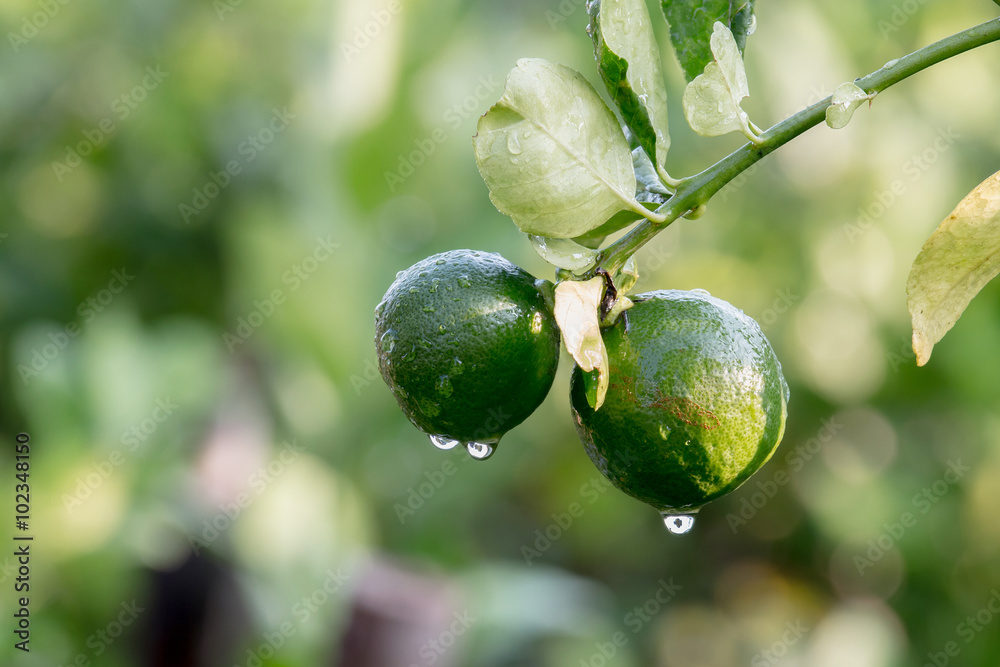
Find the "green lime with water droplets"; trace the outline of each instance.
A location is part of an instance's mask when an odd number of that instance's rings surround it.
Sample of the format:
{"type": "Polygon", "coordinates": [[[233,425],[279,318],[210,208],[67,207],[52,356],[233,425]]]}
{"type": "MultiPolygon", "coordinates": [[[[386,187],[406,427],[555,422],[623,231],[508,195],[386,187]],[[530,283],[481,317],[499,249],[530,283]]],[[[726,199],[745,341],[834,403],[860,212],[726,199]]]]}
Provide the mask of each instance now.
{"type": "Polygon", "coordinates": [[[559,357],[559,332],[543,289],[544,281],[537,281],[529,274],[497,254],[467,250],[455,250],[431,256],[399,273],[375,311],[375,341],[381,373],[405,415],[443,449],[458,443],[471,443],[470,455],[485,458],[502,435],[528,417],[546,397],[554,378],[559,357]]]}
{"type": "Polygon", "coordinates": [[[578,432],[591,460],[616,487],[663,512],[672,532],[685,532],[691,524],[671,515],[686,515],[740,486],[769,459],[783,437],[788,393],[781,366],[757,323],[734,306],[703,291],[661,290],[631,297],[635,305],[602,333],[610,364],[610,385],[602,406],[595,412],[587,402],[581,369],[575,368],[571,384],[571,400],[578,432]]]}

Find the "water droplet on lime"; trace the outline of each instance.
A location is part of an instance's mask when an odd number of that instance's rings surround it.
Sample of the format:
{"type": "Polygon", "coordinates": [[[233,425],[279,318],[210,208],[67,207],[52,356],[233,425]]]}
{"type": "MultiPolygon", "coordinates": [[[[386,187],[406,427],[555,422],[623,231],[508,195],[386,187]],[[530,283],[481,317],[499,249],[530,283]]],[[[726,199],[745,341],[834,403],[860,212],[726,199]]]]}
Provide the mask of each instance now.
{"type": "Polygon", "coordinates": [[[466,449],[471,457],[477,460],[485,460],[492,456],[495,450],[495,445],[490,443],[470,442],[466,444],[466,449]]]}
{"type": "Polygon", "coordinates": [[[380,340],[381,349],[385,353],[390,353],[394,350],[396,342],[400,339],[394,329],[390,329],[384,332],[380,340]]]}
{"type": "Polygon", "coordinates": [[[690,531],[694,524],[695,518],[690,515],[671,514],[665,512],[660,514],[663,518],[666,527],[672,534],[684,534],[690,531]]]}
{"type": "Polygon", "coordinates": [[[447,438],[446,436],[438,435],[430,435],[429,437],[433,445],[437,448],[443,450],[449,450],[460,444],[458,440],[447,438]]]}
{"type": "Polygon", "coordinates": [[[436,383],[436,391],[446,397],[450,397],[453,392],[453,387],[448,375],[440,375],[436,383]]]}

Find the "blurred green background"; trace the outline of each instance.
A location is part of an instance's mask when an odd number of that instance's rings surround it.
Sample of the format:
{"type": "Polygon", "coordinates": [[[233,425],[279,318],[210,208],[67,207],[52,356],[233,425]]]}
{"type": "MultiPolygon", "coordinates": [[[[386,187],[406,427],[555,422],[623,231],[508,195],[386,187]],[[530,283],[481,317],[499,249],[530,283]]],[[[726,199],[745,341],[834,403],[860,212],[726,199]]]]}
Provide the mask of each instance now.
{"type": "MultiPolygon", "coordinates": [[[[477,118],[500,96],[504,75],[519,57],[541,57],[573,66],[598,83],[581,1],[368,0],[323,2],[3,0],[0,126],[0,419],[5,533],[13,535],[13,438],[22,430],[31,436],[31,653],[20,653],[5,630],[0,663],[23,665],[321,665],[632,666],[999,664],[1000,645],[1000,284],[986,287],[922,370],[914,365],[904,287],[909,266],[925,239],[963,195],[1000,167],[1000,47],[989,46],[946,62],[882,94],[843,131],[815,128],[721,191],[702,220],[678,222],[640,252],[641,288],[704,288],[759,319],[784,365],[792,391],[785,441],[770,463],[738,491],[702,510],[691,534],[670,536],[654,511],[604,484],[576,439],[568,407],[568,357],[543,407],[508,435],[489,463],[472,462],[462,451],[439,452],[405,420],[376,371],[372,311],[397,271],[434,252],[465,247],[498,252],[540,277],[553,274],[509,220],[492,208],[470,149],[477,118]]],[[[747,51],[751,118],[766,127],[900,55],[997,14],[989,0],[821,3],[763,0],[747,51]]],[[[676,177],[700,170],[740,144],[739,138],[699,139],[682,122],[680,69],[665,47],[673,136],[669,168],[676,177]]],[[[11,624],[17,572],[12,546],[0,550],[0,612],[11,624]]]]}

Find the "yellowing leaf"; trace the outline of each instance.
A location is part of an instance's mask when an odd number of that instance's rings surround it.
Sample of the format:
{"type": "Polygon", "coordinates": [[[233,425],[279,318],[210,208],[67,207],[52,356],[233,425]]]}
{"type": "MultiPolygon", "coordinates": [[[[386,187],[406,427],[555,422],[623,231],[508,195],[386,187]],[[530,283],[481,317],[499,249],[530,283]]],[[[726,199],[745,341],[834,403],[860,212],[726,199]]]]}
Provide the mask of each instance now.
{"type": "Polygon", "coordinates": [[[554,314],[567,349],[582,371],[586,373],[597,371],[598,381],[593,396],[588,392],[588,401],[596,411],[603,403],[609,383],[609,362],[605,345],[601,336],[599,321],[599,307],[603,295],[604,281],[600,276],[587,281],[563,281],[556,286],[554,314]]]}
{"type": "Polygon", "coordinates": [[[501,212],[509,215],[520,229],[530,234],[556,238],[576,238],[601,225],[619,211],[629,208],[641,213],[646,212],[635,199],[636,183],[629,146],[614,115],[587,80],[579,73],[569,68],[539,59],[521,59],[509,74],[502,97],[479,121],[474,146],[477,165],[490,191],[491,200],[501,212]]]}
{"type": "Polygon", "coordinates": [[[833,129],[840,129],[846,126],[851,119],[855,110],[864,102],[872,99],[874,95],[870,95],[854,83],[848,82],[838,86],[833,93],[831,104],[826,110],[826,124],[833,129]]]}
{"type": "Polygon", "coordinates": [[[748,83],[742,58],[731,31],[720,22],[716,21],[710,43],[715,60],[706,66],[704,72],[688,84],[683,94],[682,101],[686,119],[694,131],[704,136],[717,136],[736,131],[742,132],[755,143],[761,143],[760,139],[752,129],[747,115],[740,106],[741,101],[749,95],[748,83]]]}
{"type": "Polygon", "coordinates": [[[996,172],[968,194],[930,236],[912,265],[907,283],[908,308],[911,315],[913,334],[912,343],[919,367],[927,363],[934,346],[953,326],[976,294],[1000,272],[1000,172],[996,172]]]}

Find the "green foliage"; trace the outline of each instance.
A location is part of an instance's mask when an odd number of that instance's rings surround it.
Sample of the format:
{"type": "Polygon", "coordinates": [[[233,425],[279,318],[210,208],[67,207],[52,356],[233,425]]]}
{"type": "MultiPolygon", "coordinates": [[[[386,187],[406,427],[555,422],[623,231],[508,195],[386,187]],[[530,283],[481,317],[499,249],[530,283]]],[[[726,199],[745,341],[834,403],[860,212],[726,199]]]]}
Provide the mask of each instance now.
{"type": "Polygon", "coordinates": [[[742,57],[730,30],[721,23],[716,22],[710,41],[713,59],[704,69],[685,89],[683,99],[684,112],[690,126],[699,134],[706,136],[715,136],[740,131],[757,144],[761,141],[752,128],[747,114],[741,107],[742,100],[749,96],[749,88],[742,57]]]}
{"type": "Polygon", "coordinates": [[[667,113],[667,96],[661,69],[661,56],[655,38],[645,0],[595,0],[588,4],[590,15],[589,31],[593,39],[599,72],[611,97],[619,108],[624,122],[636,140],[658,169],[663,168],[670,144],[667,113]]]}
{"type": "Polygon", "coordinates": [[[635,182],[628,145],[613,114],[582,75],[566,67],[537,59],[521,59],[510,73],[501,99],[480,119],[474,145],[477,165],[490,190],[490,197],[500,211],[511,216],[521,230],[532,234],[557,238],[572,238],[590,231],[604,223],[613,214],[628,207],[639,207],[634,197],[635,182]]]}
{"type": "Polygon", "coordinates": [[[754,9],[754,0],[661,0],[662,11],[670,27],[670,33],[675,53],[687,80],[692,81],[705,70],[706,66],[714,59],[710,43],[715,22],[720,22],[732,31],[740,54],[744,51],[747,36],[752,33],[755,24],[754,9]]]}

